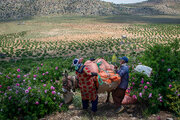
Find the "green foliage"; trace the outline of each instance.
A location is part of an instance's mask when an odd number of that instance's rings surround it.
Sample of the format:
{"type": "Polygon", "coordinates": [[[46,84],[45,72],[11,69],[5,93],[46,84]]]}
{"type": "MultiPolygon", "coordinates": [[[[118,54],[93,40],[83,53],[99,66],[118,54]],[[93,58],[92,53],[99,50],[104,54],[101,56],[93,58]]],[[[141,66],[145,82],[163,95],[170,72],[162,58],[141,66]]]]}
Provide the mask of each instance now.
{"type": "Polygon", "coordinates": [[[62,73],[63,67],[62,69],[61,63],[65,63],[67,67],[68,66],[66,62],[68,62],[68,63],[73,60],[70,59],[64,62],[62,58],[58,58],[60,59],[54,59],[49,62],[49,60],[44,60],[36,61],[36,63],[34,63],[32,59],[32,61],[28,60],[19,61],[14,64],[11,63],[3,64],[7,67],[0,75],[0,101],[1,111],[0,118],[5,119],[19,119],[23,116],[23,119],[30,119],[28,118],[36,119],[40,118],[55,111],[67,111],[67,105],[63,104],[62,91],[62,83],[60,79],[61,79],[62,73]],[[27,66],[28,64],[31,68],[30,70],[27,66]],[[8,66],[11,65],[12,64],[12,66],[8,66]]]}
{"type": "Polygon", "coordinates": [[[153,46],[151,46],[146,50],[141,58],[142,63],[153,68],[153,78],[154,80],[152,84],[154,88],[158,88],[162,95],[165,96],[168,91],[167,92],[166,85],[170,82],[180,80],[180,60],[179,62],[180,56],[180,50],[179,52],[180,47],[180,43],[179,39],[175,39],[173,42],[166,44],[156,44],[153,46]],[[159,87],[160,86],[162,87],[159,87]]]}
{"type": "Polygon", "coordinates": [[[180,97],[180,82],[178,81],[174,81],[176,82],[172,82],[171,85],[170,83],[167,89],[169,90],[169,93],[167,94],[168,102],[167,102],[170,107],[171,110],[175,112],[175,115],[176,113],[179,117],[180,115],[180,99],[179,101],[180,97]]]}
{"type": "Polygon", "coordinates": [[[80,108],[81,108],[82,101],[81,94],[76,94],[73,99],[73,103],[75,107],[80,108]]]}
{"type": "MultiPolygon", "coordinates": [[[[151,78],[146,77],[138,73],[132,73],[131,76],[131,84],[130,84],[133,89],[131,90],[131,94],[136,95],[138,100],[141,102],[145,102],[145,103],[148,107],[148,112],[153,113],[165,108],[169,108],[169,107],[174,110],[176,110],[175,105],[171,104],[173,100],[168,99],[166,95],[173,92],[170,92],[170,89],[167,89],[167,86],[174,81],[179,81],[180,79],[180,60],[179,62],[180,56],[180,50],[179,52],[180,43],[178,39],[176,39],[172,42],[167,43],[169,44],[156,44],[152,46],[149,46],[147,50],[144,53],[144,54],[139,57],[141,63],[142,63],[153,68],[153,73],[151,77],[151,78]],[[145,83],[146,85],[148,89],[144,90],[144,85],[145,83]],[[144,79],[144,84],[139,83],[144,79]],[[152,97],[147,96],[151,93],[152,93],[152,97]],[[147,85],[147,83],[147,82],[151,83],[147,85]],[[140,92],[142,93],[140,96],[140,92]],[[135,84],[134,86],[132,85],[135,84]],[[139,97],[142,96],[144,97],[139,97]]],[[[169,97],[174,94],[170,94],[168,97],[169,97]]],[[[175,83],[179,84],[178,82],[175,83]]]]}
{"type": "Polygon", "coordinates": [[[159,111],[160,110],[160,106],[162,105],[163,98],[159,92],[157,91],[159,90],[157,90],[152,87],[153,79],[146,76],[145,74],[136,72],[132,72],[130,75],[130,81],[129,86],[130,84],[129,91],[131,96],[133,96],[133,98],[137,99],[142,105],[143,106],[145,105],[147,110],[145,111],[148,113],[155,113],[159,111]]]}

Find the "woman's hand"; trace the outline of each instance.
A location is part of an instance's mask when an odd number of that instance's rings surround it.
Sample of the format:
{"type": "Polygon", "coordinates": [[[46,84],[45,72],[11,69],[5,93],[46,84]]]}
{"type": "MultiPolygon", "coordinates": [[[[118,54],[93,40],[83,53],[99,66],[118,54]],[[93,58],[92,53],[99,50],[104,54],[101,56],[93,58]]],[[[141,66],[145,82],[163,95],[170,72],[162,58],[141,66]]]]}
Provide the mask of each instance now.
{"type": "Polygon", "coordinates": [[[91,75],[93,76],[97,76],[98,74],[94,72],[92,72],[91,75]]]}
{"type": "Polygon", "coordinates": [[[117,64],[116,66],[115,64],[114,69],[117,70],[118,68],[117,64]]]}

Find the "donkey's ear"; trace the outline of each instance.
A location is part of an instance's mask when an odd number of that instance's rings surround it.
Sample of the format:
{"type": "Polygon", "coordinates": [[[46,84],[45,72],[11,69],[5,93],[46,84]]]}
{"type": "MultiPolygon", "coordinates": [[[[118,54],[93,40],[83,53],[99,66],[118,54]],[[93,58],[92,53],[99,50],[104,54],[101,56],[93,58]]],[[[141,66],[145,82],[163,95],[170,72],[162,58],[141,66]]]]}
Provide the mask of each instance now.
{"type": "Polygon", "coordinates": [[[66,77],[68,77],[68,73],[66,69],[64,75],[66,77]]]}

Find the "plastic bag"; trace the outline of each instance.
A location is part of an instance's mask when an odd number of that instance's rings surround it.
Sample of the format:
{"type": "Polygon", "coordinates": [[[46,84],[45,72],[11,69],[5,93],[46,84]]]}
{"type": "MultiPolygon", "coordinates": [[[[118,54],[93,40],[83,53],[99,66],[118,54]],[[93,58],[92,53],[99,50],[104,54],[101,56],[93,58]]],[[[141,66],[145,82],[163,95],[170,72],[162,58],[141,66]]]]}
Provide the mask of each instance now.
{"type": "Polygon", "coordinates": [[[149,67],[144,65],[139,65],[135,67],[137,68],[133,69],[138,72],[144,73],[145,74],[149,77],[150,77],[152,72],[152,68],[149,67]]]}

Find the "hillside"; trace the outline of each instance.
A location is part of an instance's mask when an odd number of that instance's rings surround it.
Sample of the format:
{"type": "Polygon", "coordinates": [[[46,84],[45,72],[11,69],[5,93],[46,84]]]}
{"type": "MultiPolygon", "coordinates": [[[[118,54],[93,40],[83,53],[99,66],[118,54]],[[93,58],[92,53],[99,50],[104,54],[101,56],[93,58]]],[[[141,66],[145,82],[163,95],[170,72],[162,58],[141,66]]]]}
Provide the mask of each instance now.
{"type": "Polygon", "coordinates": [[[130,14],[147,15],[179,15],[180,13],[180,0],[148,0],[148,1],[135,4],[131,4],[123,5],[129,10],[125,11],[128,12],[130,14]]]}
{"type": "Polygon", "coordinates": [[[69,14],[88,15],[116,15],[120,14],[119,7],[118,5],[112,4],[107,2],[103,2],[99,0],[12,0],[1,0],[0,3],[0,18],[1,20],[12,19],[21,19],[21,18],[30,16],[39,15],[59,14],[69,14]]]}
{"type": "Polygon", "coordinates": [[[15,19],[21,19],[25,17],[28,17],[38,15],[61,14],[66,14],[87,15],[102,15],[100,16],[109,15],[120,15],[124,14],[137,15],[160,15],[165,14],[172,15],[176,15],[180,14],[180,1],[178,0],[149,0],[148,2],[144,2],[136,4],[129,4],[125,5],[121,4],[115,4],[107,2],[104,2],[100,0],[1,0],[0,3],[0,20],[15,19]]]}

